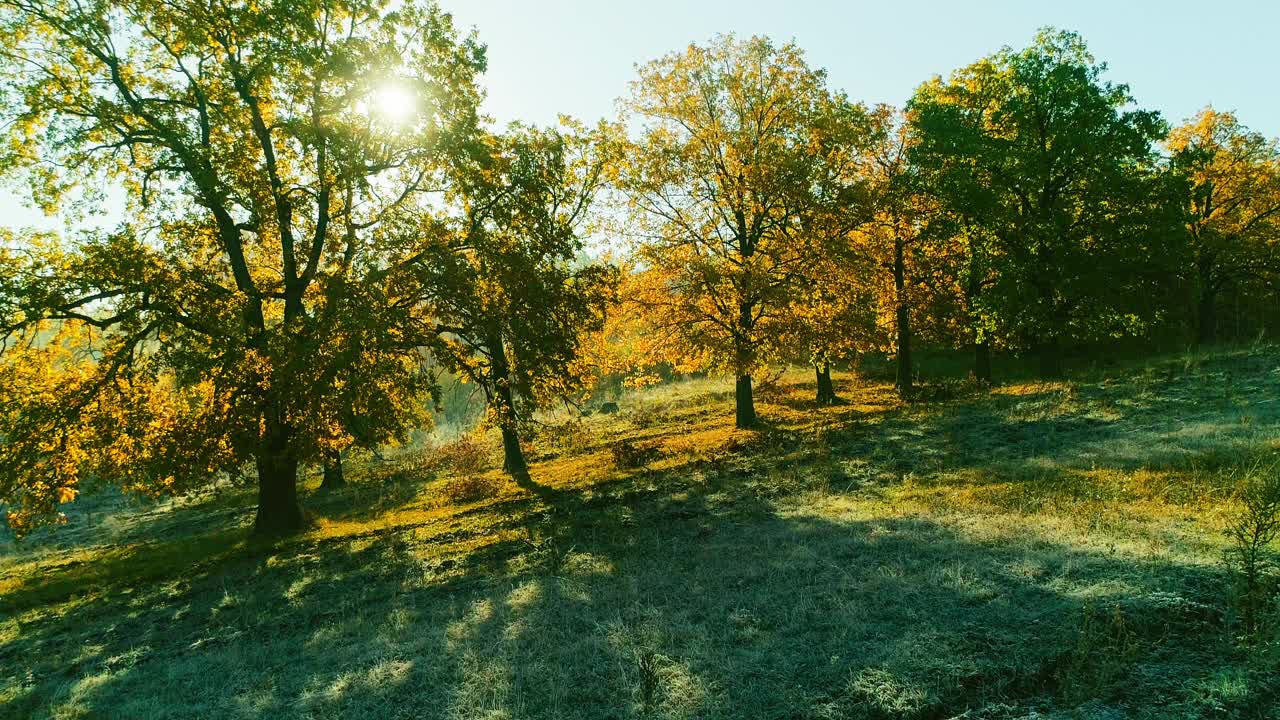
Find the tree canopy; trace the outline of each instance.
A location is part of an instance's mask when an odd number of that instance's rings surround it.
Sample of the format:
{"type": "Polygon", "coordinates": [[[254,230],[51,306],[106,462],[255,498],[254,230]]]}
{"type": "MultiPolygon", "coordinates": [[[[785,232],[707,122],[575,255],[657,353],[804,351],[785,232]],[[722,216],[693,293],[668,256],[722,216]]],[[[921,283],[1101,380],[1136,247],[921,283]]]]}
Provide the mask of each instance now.
{"type": "Polygon", "coordinates": [[[1175,171],[1182,175],[1189,186],[1185,202],[1190,249],[1191,273],[1196,290],[1197,312],[1197,340],[1202,343],[1214,342],[1217,332],[1217,300],[1225,289],[1252,282],[1275,288],[1280,275],[1280,144],[1242,126],[1233,114],[1207,109],[1171,132],[1166,142],[1175,171]]]}
{"type": "Polygon", "coordinates": [[[705,47],[694,45],[643,66],[624,105],[640,128],[618,178],[642,234],[637,257],[656,278],[647,305],[692,346],[709,353],[714,363],[737,376],[737,425],[746,428],[755,423],[751,374],[777,354],[777,340],[784,328],[779,313],[817,255],[825,234],[818,224],[829,221],[839,205],[850,200],[847,186],[832,181],[856,182],[848,169],[861,134],[850,130],[862,121],[863,109],[827,88],[825,74],[809,67],[796,45],[776,45],[765,38],[718,37],[705,47]]]}
{"type": "Polygon", "coordinates": [[[1040,357],[1043,374],[1058,374],[1063,342],[1132,332],[1141,319],[1131,309],[1144,292],[1142,272],[1130,272],[1160,256],[1171,215],[1163,210],[1154,145],[1166,131],[1159,114],[1136,108],[1127,86],[1104,80],[1105,64],[1097,63],[1077,34],[1045,30],[1023,51],[1009,48],[954,73],[948,80],[937,78],[921,86],[909,105],[918,141],[912,155],[938,185],[936,195],[972,229],[993,243],[990,257],[997,267],[990,287],[982,293],[981,309],[1016,346],[1032,347],[1040,357]]]}
{"type": "Polygon", "coordinates": [[[386,287],[387,268],[412,260],[397,248],[375,243],[373,230],[411,196],[434,187],[441,163],[475,132],[479,92],[473,80],[484,67],[483,48],[459,35],[436,7],[407,4],[389,13],[376,3],[269,4],[4,2],[0,46],[10,134],[3,165],[30,178],[34,198],[52,206],[71,189],[110,179],[127,190],[131,219],[115,232],[12,245],[6,256],[15,267],[6,300],[5,448],[0,459],[0,493],[17,504],[10,521],[22,531],[49,517],[53,505],[74,495],[81,478],[128,477],[155,491],[201,483],[248,460],[256,464],[260,491],[257,527],[263,532],[296,530],[304,520],[296,498],[297,463],[354,432],[382,439],[403,431],[405,414],[384,410],[409,406],[421,388],[419,356],[398,330],[408,319],[386,287]],[[414,113],[396,124],[378,116],[372,99],[390,83],[413,98],[414,113]],[[116,455],[131,461],[101,466],[116,455]]]}
{"type": "Polygon", "coordinates": [[[1142,108],[1075,33],[1045,29],[1025,48],[1008,47],[919,86],[905,108],[863,105],[834,87],[796,44],[722,35],[641,64],[614,122],[498,126],[482,112],[485,48],[431,2],[0,0],[0,175],[26,185],[33,204],[75,216],[102,202],[105,187],[123,190],[126,219],[110,229],[0,230],[0,500],[19,535],[59,519],[59,506],[102,484],[153,497],[186,492],[225,477],[257,476],[257,532],[295,532],[307,523],[298,495],[300,468],[319,463],[337,480],[344,450],[400,442],[431,425],[441,402],[440,376],[458,377],[484,393],[485,427],[501,434],[506,469],[525,488],[533,482],[521,443],[541,411],[695,371],[734,377],[736,428],[758,425],[754,379],[784,363],[813,367],[817,406],[838,401],[831,368],[874,354],[894,357],[899,394],[914,400],[917,347],[972,350],[975,379],[992,381],[991,353],[1033,354],[1043,376],[1059,375],[1068,352],[1126,338],[1215,341],[1226,299],[1234,303],[1235,331],[1274,329],[1280,286],[1280,142],[1247,129],[1233,114],[1208,109],[1172,132],[1158,113],[1142,108]]]}

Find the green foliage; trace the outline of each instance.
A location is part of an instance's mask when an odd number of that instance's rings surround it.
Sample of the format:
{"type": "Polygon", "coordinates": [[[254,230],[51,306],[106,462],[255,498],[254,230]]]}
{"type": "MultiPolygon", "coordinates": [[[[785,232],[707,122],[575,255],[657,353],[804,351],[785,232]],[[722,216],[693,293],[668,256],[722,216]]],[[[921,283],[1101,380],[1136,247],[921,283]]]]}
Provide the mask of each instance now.
{"type": "Polygon", "coordinates": [[[564,128],[541,130],[513,125],[505,135],[484,136],[452,167],[447,214],[435,220],[435,207],[405,215],[392,230],[398,240],[421,248],[397,282],[416,289],[415,305],[424,325],[419,340],[446,369],[483,388],[493,424],[514,434],[537,407],[581,391],[587,380],[578,356],[583,337],[603,326],[606,311],[615,301],[618,273],[611,264],[579,262],[589,210],[602,181],[604,127],[588,134],[580,125],[566,120],[564,128]]]}
{"type": "Polygon", "coordinates": [[[1240,507],[1227,532],[1232,544],[1226,552],[1226,561],[1236,575],[1236,602],[1246,636],[1255,637],[1267,631],[1275,632],[1276,628],[1266,626],[1277,621],[1276,607],[1280,600],[1280,557],[1273,546],[1280,537],[1280,466],[1274,461],[1259,461],[1238,472],[1238,490],[1240,507]]]}
{"type": "Polygon", "coordinates": [[[954,73],[947,81],[937,78],[921,86],[908,106],[918,143],[912,150],[912,158],[922,166],[935,195],[962,222],[970,248],[961,283],[974,289],[969,300],[977,327],[990,327],[1016,347],[1031,347],[1041,353],[1046,373],[1055,374],[1062,343],[1136,334],[1153,318],[1149,298],[1158,296],[1179,247],[1172,192],[1157,163],[1152,144],[1162,138],[1166,128],[1156,113],[1135,109],[1127,87],[1102,79],[1107,66],[1096,62],[1076,34],[1046,30],[1025,50],[1006,49],[954,73]]]}

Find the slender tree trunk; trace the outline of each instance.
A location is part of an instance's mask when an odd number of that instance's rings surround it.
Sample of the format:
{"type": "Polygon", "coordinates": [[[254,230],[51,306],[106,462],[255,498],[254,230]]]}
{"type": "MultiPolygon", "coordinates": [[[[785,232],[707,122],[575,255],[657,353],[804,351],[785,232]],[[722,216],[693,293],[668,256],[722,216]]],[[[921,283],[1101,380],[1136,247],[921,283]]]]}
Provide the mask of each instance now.
{"type": "Polygon", "coordinates": [[[897,360],[896,383],[900,392],[904,396],[910,395],[913,390],[913,363],[911,345],[911,333],[909,315],[905,308],[899,308],[897,315],[897,360]]]}
{"type": "Polygon", "coordinates": [[[1197,344],[1201,346],[1211,345],[1217,341],[1217,292],[1206,285],[1202,285],[1199,294],[1197,305],[1198,314],[1197,333],[1197,344]]]}
{"type": "Polygon", "coordinates": [[[897,370],[896,383],[900,393],[905,397],[911,394],[913,387],[913,367],[911,349],[910,311],[904,296],[906,281],[905,254],[905,244],[901,238],[896,238],[895,243],[894,276],[896,295],[897,370]]]}
{"type": "Polygon", "coordinates": [[[817,401],[818,405],[830,405],[838,402],[831,376],[831,366],[829,361],[825,361],[820,365],[815,365],[815,369],[817,389],[817,401]]]}
{"type": "MultiPolygon", "coordinates": [[[[986,337],[974,343],[974,361],[973,376],[978,382],[990,383],[992,379],[991,352],[990,337],[986,337]]],[[[966,309],[970,317],[970,322],[973,322],[982,288],[982,282],[975,266],[975,261],[971,255],[970,260],[969,276],[965,289],[965,299],[966,309]]]]}
{"type": "Polygon", "coordinates": [[[258,505],[254,528],[255,534],[267,536],[291,534],[300,531],[305,526],[305,519],[297,494],[298,459],[290,445],[292,431],[275,417],[266,418],[267,430],[255,457],[258,475],[258,505]]]}
{"type": "Polygon", "coordinates": [[[338,489],[346,485],[342,462],[341,453],[336,450],[326,450],[323,459],[323,479],[319,490],[326,491],[338,489]]]}
{"type": "Polygon", "coordinates": [[[975,357],[974,372],[975,379],[981,382],[990,383],[992,378],[991,353],[990,341],[985,339],[974,344],[975,357]]]}
{"type": "Polygon", "coordinates": [[[510,384],[509,368],[504,345],[500,337],[496,336],[490,339],[490,349],[493,355],[493,363],[492,374],[494,382],[494,392],[502,437],[504,457],[504,469],[521,487],[532,483],[518,433],[518,419],[515,408],[514,397],[510,384]]]}
{"type": "Polygon", "coordinates": [[[753,399],[752,378],[751,374],[739,374],[737,378],[735,392],[735,422],[737,429],[748,429],[756,425],[756,416],[753,399]]]}
{"type": "Polygon", "coordinates": [[[1041,337],[1037,345],[1037,352],[1039,364],[1039,374],[1042,379],[1054,379],[1062,377],[1063,372],[1060,342],[1056,336],[1041,337]]]}
{"type": "Polygon", "coordinates": [[[735,339],[738,370],[735,392],[735,419],[737,429],[748,429],[756,424],[756,415],[753,396],[752,377],[748,369],[752,362],[746,339],[754,323],[753,308],[752,303],[744,302],[740,304],[739,324],[741,333],[745,336],[735,339]]]}

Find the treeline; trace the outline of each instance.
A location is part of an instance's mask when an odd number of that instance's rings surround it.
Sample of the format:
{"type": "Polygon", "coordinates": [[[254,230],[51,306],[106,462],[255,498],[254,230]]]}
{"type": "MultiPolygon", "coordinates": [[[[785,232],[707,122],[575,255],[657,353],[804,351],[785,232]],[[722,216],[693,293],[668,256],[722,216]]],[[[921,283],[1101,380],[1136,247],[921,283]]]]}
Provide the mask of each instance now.
{"type": "Polygon", "coordinates": [[[896,355],[901,391],[913,391],[912,343],[972,349],[974,377],[990,381],[992,350],[1032,353],[1046,378],[1061,374],[1064,352],[1122,338],[1207,343],[1217,340],[1225,308],[1234,334],[1274,330],[1280,275],[1280,152],[1277,143],[1243,127],[1232,114],[1209,109],[1172,131],[1157,113],[1137,108],[1126,86],[1109,82],[1077,34],[1045,30],[1025,49],[1008,48],[920,86],[904,109],[864,106],[827,87],[823,72],[807,67],[798,47],[725,37],[643,66],[626,105],[639,132],[629,141],[618,179],[639,236],[631,313],[615,324],[639,363],[716,366],[738,376],[738,425],[752,424],[751,374],[777,361],[810,362],[817,370],[819,402],[832,400],[829,365],[875,349],[896,355]]]}
{"type": "Polygon", "coordinates": [[[0,249],[0,501],[18,534],[58,519],[58,507],[98,482],[153,496],[180,492],[253,468],[258,488],[257,531],[293,532],[306,524],[296,488],[301,465],[323,465],[326,486],[340,484],[343,451],[394,443],[429,423],[444,371],[477,387],[503,440],[506,468],[520,484],[532,483],[519,438],[538,408],[586,393],[604,376],[644,385],[660,371],[718,371],[736,376],[738,427],[756,424],[752,378],[780,362],[813,364],[821,403],[835,400],[830,366],[873,350],[895,355],[901,391],[911,394],[916,343],[972,349],[975,377],[990,380],[992,351],[1034,352],[1045,375],[1059,374],[1064,351],[1114,338],[1215,340],[1224,306],[1245,331],[1267,327],[1276,304],[1280,186],[1277,145],[1211,109],[1174,131],[1110,80],[1076,35],[1046,30],[1026,50],[1007,49],[920,87],[905,108],[868,107],[835,90],[796,46],[723,36],[643,65],[616,122],[494,129],[480,111],[484,48],[433,5],[406,3],[391,11],[359,2],[219,3],[131,1],[111,4],[0,0],[0,123],[7,135],[0,170],[28,182],[33,200],[50,210],[92,202],[107,181],[125,188],[130,218],[110,233],[45,234],[9,230],[0,249]],[[624,240],[625,254],[607,260],[589,252],[591,239],[624,240]]]}

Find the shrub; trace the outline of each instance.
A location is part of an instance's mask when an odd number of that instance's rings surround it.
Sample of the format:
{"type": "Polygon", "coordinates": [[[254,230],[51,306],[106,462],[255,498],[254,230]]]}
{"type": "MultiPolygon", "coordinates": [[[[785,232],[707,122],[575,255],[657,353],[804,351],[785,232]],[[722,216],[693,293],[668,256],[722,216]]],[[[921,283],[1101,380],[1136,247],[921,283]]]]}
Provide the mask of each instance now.
{"type": "Polygon", "coordinates": [[[622,439],[610,446],[613,461],[616,467],[630,469],[646,467],[660,456],[661,452],[655,444],[640,444],[628,439],[622,439]]]}
{"type": "Polygon", "coordinates": [[[494,480],[484,475],[488,465],[488,453],[482,444],[473,436],[465,435],[454,441],[438,448],[435,453],[435,460],[438,467],[448,471],[451,477],[444,487],[445,497],[454,503],[469,502],[493,496],[497,493],[498,487],[494,480]]]}
{"type": "Polygon", "coordinates": [[[537,440],[553,449],[556,454],[564,456],[580,454],[591,447],[593,435],[580,418],[573,418],[562,423],[545,425],[540,428],[537,435],[537,440]]]}
{"type": "Polygon", "coordinates": [[[946,402],[975,396],[987,391],[989,387],[987,383],[971,377],[967,378],[961,378],[939,377],[915,387],[909,400],[917,402],[931,403],[946,402]]]}
{"type": "Polygon", "coordinates": [[[439,447],[435,452],[435,459],[438,467],[448,470],[456,477],[467,477],[481,474],[487,469],[488,461],[488,453],[478,439],[471,435],[463,435],[454,441],[439,447]]]}
{"type": "Polygon", "coordinates": [[[1120,607],[1116,606],[1109,612],[1087,602],[1083,608],[1074,644],[1058,672],[1059,687],[1065,699],[1074,703],[1099,698],[1111,692],[1126,673],[1136,658],[1138,650],[1137,637],[1120,607]]]}
{"type": "Polygon", "coordinates": [[[492,478],[484,475],[473,475],[453,478],[447,482],[444,488],[444,496],[451,502],[457,504],[473,502],[495,496],[499,489],[498,483],[492,478]]]}
{"type": "Polygon", "coordinates": [[[1270,611],[1276,603],[1280,579],[1276,576],[1280,568],[1272,545],[1280,534],[1280,466],[1274,461],[1258,461],[1242,471],[1238,486],[1239,509],[1227,532],[1232,542],[1226,553],[1226,561],[1236,576],[1235,601],[1246,635],[1252,638],[1266,631],[1267,618],[1274,620],[1275,613],[1270,611]]]}

